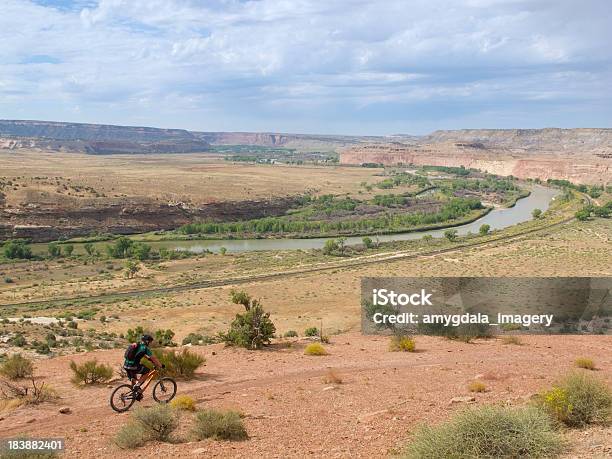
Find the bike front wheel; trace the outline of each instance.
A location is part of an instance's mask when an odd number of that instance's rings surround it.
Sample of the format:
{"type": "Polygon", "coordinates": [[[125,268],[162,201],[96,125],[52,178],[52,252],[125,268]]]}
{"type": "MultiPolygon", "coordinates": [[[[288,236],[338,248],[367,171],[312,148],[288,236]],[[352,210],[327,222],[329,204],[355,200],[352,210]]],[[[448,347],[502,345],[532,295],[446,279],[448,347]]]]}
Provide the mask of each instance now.
{"type": "Polygon", "coordinates": [[[127,384],[124,384],[117,387],[112,393],[110,399],[110,404],[113,410],[117,412],[125,412],[132,406],[136,399],[131,385],[127,384]]]}
{"type": "Polygon", "coordinates": [[[155,401],[159,403],[169,403],[174,397],[176,393],[177,389],[177,384],[173,379],[168,377],[164,377],[157,382],[153,388],[153,392],[152,394],[155,401]]]}

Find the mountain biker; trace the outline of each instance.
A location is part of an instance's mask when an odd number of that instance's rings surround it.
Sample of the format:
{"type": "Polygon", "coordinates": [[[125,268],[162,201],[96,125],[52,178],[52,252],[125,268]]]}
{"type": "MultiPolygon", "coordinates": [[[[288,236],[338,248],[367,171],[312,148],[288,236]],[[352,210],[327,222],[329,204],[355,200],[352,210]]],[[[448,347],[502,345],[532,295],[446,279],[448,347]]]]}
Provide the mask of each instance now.
{"type": "Polygon", "coordinates": [[[141,398],[142,396],[140,386],[145,380],[151,370],[141,363],[141,359],[144,358],[152,362],[156,369],[163,368],[165,367],[153,354],[149,346],[154,341],[153,337],[145,333],[141,338],[140,342],[131,344],[125,354],[125,358],[123,367],[126,371],[128,377],[131,381],[133,388],[141,398]],[[140,373],[140,378],[137,377],[140,373]]]}

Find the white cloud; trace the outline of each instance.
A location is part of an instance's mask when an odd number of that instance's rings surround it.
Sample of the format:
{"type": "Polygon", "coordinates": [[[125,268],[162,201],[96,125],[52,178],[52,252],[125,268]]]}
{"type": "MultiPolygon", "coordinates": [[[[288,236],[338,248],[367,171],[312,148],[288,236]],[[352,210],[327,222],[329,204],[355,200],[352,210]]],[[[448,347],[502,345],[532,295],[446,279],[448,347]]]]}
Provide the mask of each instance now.
{"type": "MultiPolygon", "coordinates": [[[[607,23],[612,8],[607,0],[574,2],[568,0],[510,1],[479,0],[391,1],[240,0],[101,0],[92,4],[67,0],[61,9],[23,0],[5,0],[0,3],[0,63],[2,70],[0,89],[0,111],[5,118],[30,113],[28,117],[51,118],[73,117],[78,106],[80,120],[125,123],[144,120],[151,124],[206,129],[249,129],[284,130],[292,125],[290,118],[309,120],[302,130],[323,131],[345,129],[357,113],[361,116],[358,129],[363,132],[363,119],[376,131],[405,119],[407,125],[422,126],[419,115],[440,113],[439,127],[462,118],[473,120],[496,104],[506,107],[505,120],[516,114],[517,125],[522,121],[523,105],[543,112],[555,103],[565,106],[569,100],[585,109],[595,98],[610,100],[611,51],[608,44],[612,36],[607,23]]],[[[599,111],[605,118],[599,125],[611,122],[612,113],[599,111]]],[[[571,111],[565,123],[578,122],[571,111]]]]}

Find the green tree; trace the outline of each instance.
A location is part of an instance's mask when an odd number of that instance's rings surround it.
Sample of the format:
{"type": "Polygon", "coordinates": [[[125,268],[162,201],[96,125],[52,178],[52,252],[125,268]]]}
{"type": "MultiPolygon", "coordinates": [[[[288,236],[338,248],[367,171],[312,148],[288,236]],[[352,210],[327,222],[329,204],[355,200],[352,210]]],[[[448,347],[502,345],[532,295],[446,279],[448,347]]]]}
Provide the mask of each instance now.
{"type": "Polygon", "coordinates": [[[323,252],[326,255],[333,255],[337,252],[339,248],[338,243],[335,239],[327,239],[324,245],[323,252]]]}
{"type": "Polygon", "coordinates": [[[84,249],[89,256],[93,256],[95,252],[95,246],[91,243],[89,242],[84,244],[84,249]]]}
{"type": "Polygon", "coordinates": [[[490,231],[490,225],[488,224],[484,224],[480,226],[479,231],[480,235],[487,235],[490,231]]]}
{"type": "Polygon", "coordinates": [[[538,208],[534,209],[533,209],[532,213],[532,217],[535,219],[537,219],[541,218],[542,214],[542,210],[538,208]]]}
{"type": "Polygon", "coordinates": [[[52,243],[48,244],[48,252],[50,257],[52,258],[56,258],[60,256],[61,254],[61,249],[57,243],[52,243]]]}
{"type": "Polygon", "coordinates": [[[64,254],[69,257],[71,256],[74,250],[74,246],[71,244],[66,244],[65,246],[64,244],[63,250],[64,254]]]}
{"type": "Polygon", "coordinates": [[[133,278],[136,273],[141,270],[139,263],[133,260],[127,260],[125,264],[125,274],[128,279],[129,279],[133,278]]]}
{"type": "Polygon", "coordinates": [[[133,245],[133,241],[125,236],[122,236],[117,239],[113,245],[107,245],[106,247],[108,255],[113,258],[126,258],[130,253],[130,249],[133,245]]]}
{"type": "Polygon", "coordinates": [[[345,243],[346,243],[347,238],[345,237],[341,237],[337,239],[338,243],[338,248],[341,255],[344,255],[346,247],[345,243]]]}
{"type": "Polygon", "coordinates": [[[9,241],[4,244],[4,254],[6,258],[13,259],[28,259],[32,258],[32,254],[31,249],[29,245],[22,241],[9,241]]]}
{"type": "Polygon", "coordinates": [[[444,236],[450,241],[452,242],[456,240],[457,238],[457,234],[458,234],[457,230],[453,229],[449,229],[444,232],[444,236]]]}
{"type": "Polygon", "coordinates": [[[580,221],[586,221],[590,217],[590,213],[587,209],[583,209],[581,210],[580,210],[575,213],[575,217],[580,221]]]}
{"type": "Polygon", "coordinates": [[[151,251],[151,246],[147,244],[141,243],[137,243],[132,246],[131,251],[132,255],[139,260],[142,261],[149,259],[151,251]]]}

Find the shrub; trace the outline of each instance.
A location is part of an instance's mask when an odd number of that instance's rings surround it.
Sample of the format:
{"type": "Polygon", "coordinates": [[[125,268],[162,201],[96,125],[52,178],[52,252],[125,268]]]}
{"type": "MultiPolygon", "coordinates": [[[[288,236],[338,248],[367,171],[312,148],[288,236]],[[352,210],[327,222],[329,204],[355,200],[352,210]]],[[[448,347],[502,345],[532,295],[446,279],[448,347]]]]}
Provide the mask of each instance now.
{"type": "Polygon", "coordinates": [[[140,407],[135,410],[133,414],[133,420],[141,426],[147,439],[162,441],[168,441],[172,433],[178,426],[178,417],[171,407],[165,404],[158,404],[148,408],[144,408],[140,407]]]}
{"type": "Polygon", "coordinates": [[[70,362],[70,368],[73,372],[73,378],[70,380],[76,385],[91,385],[105,383],[112,377],[113,371],[110,365],[102,364],[98,364],[96,359],[84,362],[80,365],[73,361],[70,362]]]}
{"type": "Polygon", "coordinates": [[[197,440],[202,440],[207,438],[211,438],[219,440],[231,440],[236,441],[248,439],[248,435],[239,413],[235,411],[204,410],[197,413],[195,423],[192,432],[194,436],[197,440]]]}
{"type": "Polygon", "coordinates": [[[315,337],[319,335],[319,331],[317,327],[310,327],[305,330],[304,335],[308,337],[315,337]]]}
{"type": "Polygon", "coordinates": [[[21,334],[16,334],[14,337],[9,340],[9,344],[19,347],[23,347],[27,345],[27,341],[25,337],[21,334]]]}
{"type": "Polygon", "coordinates": [[[170,406],[176,409],[187,411],[195,411],[196,407],[195,408],[195,403],[196,403],[194,399],[186,395],[179,395],[170,402],[170,406]]]}
{"type": "Polygon", "coordinates": [[[156,349],[154,353],[161,363],[165,365],[165,370],[168,375],[179,378],[189,379],[193,378],[196,369],[200,367],[205,362],[205,358],[196,353],[186,349],[182,349],[181,351],[156,349]]]}
{"type": "Polygon", "coordinates": [[[472,381],[468,386],[469,391],[472,392],[481,393],[486,391],[486,385],[480,381],[472,381]]]}
{"type": "Polygon", "coordinates": [[[14,354],[5,361],[0,367],[0,373],[8,378],[13,380],[32,376],[33,372],[33,363],[28,359],[20,354],[14,354]]]}
{"type": "Polygon", "coordinates": [[[44,402],[56,400],[58,397],[57,393],[54,389],[44,382],[37,383],[35,379],[31,378],[29,384],[17,384],[6,381],[0,381],[0,396],[6,401],[10,403],[13,402],[17,405],[36,405],[44,402]]]}
{"type": "Polygon", "coordinates": [[[595,364],[593,360],[589,358],[577,358],[575,362],[576,367],[585,369],[590,370],[594,370],[596,369],[595,364]]]}
{"type": "Polygon", "coordinates": [[[144,429],[141,424],[131,421],[119,429],[114,439],[114,443],[119,447],[123,449],[133,449],[144,445],[148,439],[144,429]]]}
{"type": "Polygon", "coordinates": [[[264,345],[269,344],[271,339],[276,331],[275,324],[269,319],[270,314],[265,312],[261,304],[258,300],[253,299],[245,292],[231,291],[231,299],[234,304],[240,304],[244,307],[246,312],[242,314],[236,314],[235,318],[232,322],[228,331],[220,334],[220,338],[228,345],[234,345],[251,349],[261,349],[264,345]]]}
{"type": "Polygon", "coordinates": [[[457,240],[458,235],[458,231],[454,229],[449,229],[444,232],[444,235],[446,239],[452,242],[456,240],[457,240]]]}
{"type": "Polygon", "coordinates": [[[522,342],[519,336],[513,335],[506,335],[502,337],[502,343],[505,345],[522,345],[522,342]]]}
{"type": "Polygon", "coordinates": [[[612,393],[605,382],[585,373],[572,373],[540,396],[540,403],[553,417],[571,427],[581,427],[595,423],[605,423],[609,421],[612,408],[612,393]]]}
{"type": "Polygon", "coordinates": [[[319,343],[310,343],[310,344],[306,346],[305,351],[304,350],[305,355],[316,356],[320,356],[327,355],[327,352],[323,346],[319,343]]]}
{"type": "Polygon", "coordinates": [[[556,456],[563,448],[562,438],[554,429],[553,423],[546,414],[534,407],[518,408],[484,406],[466,410],[454,416],[451,420],[436,427],[422,426],[415,434],[411,443],[403,455],[404,458],[428,458],[433,457],[456,458],[545,457],[556,456]]]}
{"type": "Polygon", "coordinates": [[[298,337],[298,335],[297,331],[293,330],[288,330],[283,336],[286,338],[294,337],[298,337]]]}
{"type": "Polygon", "coordinates": [[[416,348],[415,340],[411,337],[405,336],[393,336],[391,340],[389,347],[389,351],[396,352],[400,351],[405,352],[414,352],[416,348]]]}

